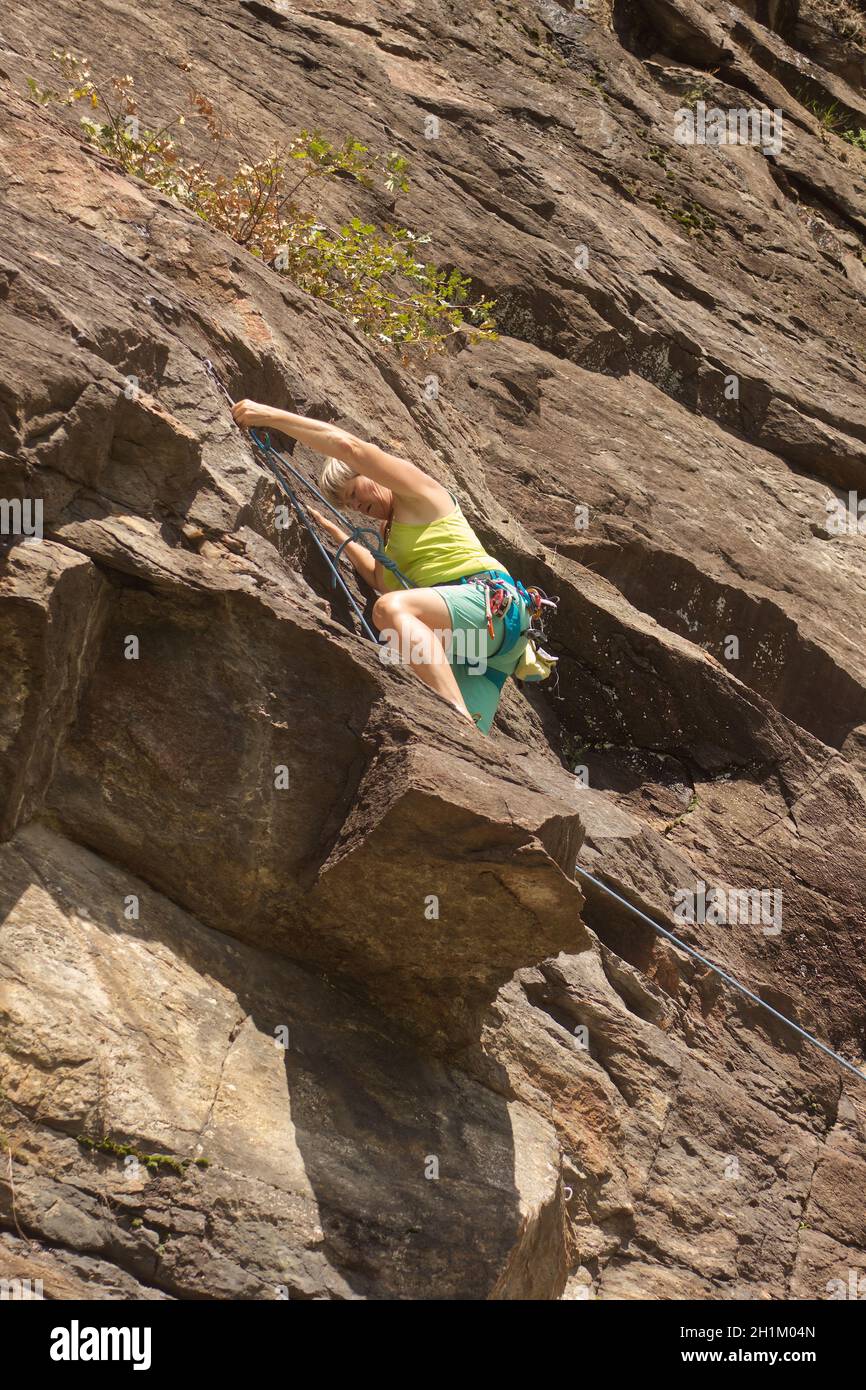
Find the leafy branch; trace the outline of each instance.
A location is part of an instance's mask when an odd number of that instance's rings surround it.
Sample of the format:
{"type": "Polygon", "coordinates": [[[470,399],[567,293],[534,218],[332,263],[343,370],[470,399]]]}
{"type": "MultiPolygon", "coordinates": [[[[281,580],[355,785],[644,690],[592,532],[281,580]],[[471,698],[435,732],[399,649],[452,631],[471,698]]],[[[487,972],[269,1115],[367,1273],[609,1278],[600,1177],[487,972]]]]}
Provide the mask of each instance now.
{"type": "Polygon", "coordinates": [[[408,191],[407,160],[395,151],[376,158],[365,144],[351,137],[337,145],[318,132],[303,130],[286,145],[238,163],[228,144],[229,134],[210,99],[202,92],[191,91],[187,109],[153,130],[142,121],[132,75],[114,76],[100,85],[92,77],[88,63],[67,50],[54,50],[52,55],[66,89],[40,88],[33,78],[26,79],[31,99],[40,105],[88,106],[80,122],[86,140],[125,171],[171,198],[306,291],[344,313],[353,324],[382,343],[402,349],[440,350],[448,335],[464,329],[472,342],[496,337],[492,300],[470,300],[471,280],[456,269],[443,270],[421,260],[416,252],[432,238],[386,224],[381,230],[357,217],[333,230],[316,219],[315,209],[298,201],[318,179],[347,178],[369,188],[379,181],[391,195],[408,191]],[[199,128],[201,139],[211,147],[204,160],[188,155],[181,137],[188,120],[199,128]]]}

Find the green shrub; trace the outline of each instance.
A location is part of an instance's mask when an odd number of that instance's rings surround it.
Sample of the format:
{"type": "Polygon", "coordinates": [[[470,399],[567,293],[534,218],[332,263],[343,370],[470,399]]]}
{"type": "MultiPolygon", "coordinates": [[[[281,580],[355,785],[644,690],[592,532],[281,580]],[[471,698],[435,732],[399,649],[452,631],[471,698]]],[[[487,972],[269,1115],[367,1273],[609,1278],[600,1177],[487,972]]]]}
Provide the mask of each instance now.
{"type": "Polygon", "coordinates": [[[866,128],[857,125],[852,119],[852,114],[835,99],[827,105],[816,98],[801,95],[801,102],[816,118],[824,131],[835,134],[858,149],[866,151],[866,128]]]}
{"type": "Polygon", "coordinates": [[[852,144],[856,148],[866,151],[866,128],[860,127],[847,129],[841,132],[841,138],[852,144]]]}
{"type": "Polygon", "coordinates": [[[352,323],[381,342],[401,348],[440,349],[449,334],[465,328],[472,342],[496,337],[491,300],[470,300],[471,281],[456,269],[441,270],[418,258],[417,252],[431,237],[388,225],[380,230],[356,217],[334,231],[318,221],[315,209],[297,202],[302,189],[308,197],[315,180],[346,176],[368,187],[379,178],[390,193],[407,192],[406,160],[396,152],[378,159],[360,142],[350,138],[337,146],[318,132],[301,131],[286,147],[272,149],[263,157],[238,164],[228,145],[228,134],[210,100],[203,93],[190,93],[189,108],[155,130],[142,124],[132,76],[127,74],[97,86],[87,64],[69,51],[52,52],[66,91],[40,88],[33,78],[27,80],[31,98],[40,105],[86,103],[90,111],[80,121],[87,141],[119,164],[124,171],[166,194],[305,290],[343,312],[352,323]],[[189,158],[179,136],[188,119],[195,121],[210,149],[206,160],[189,158]]]}

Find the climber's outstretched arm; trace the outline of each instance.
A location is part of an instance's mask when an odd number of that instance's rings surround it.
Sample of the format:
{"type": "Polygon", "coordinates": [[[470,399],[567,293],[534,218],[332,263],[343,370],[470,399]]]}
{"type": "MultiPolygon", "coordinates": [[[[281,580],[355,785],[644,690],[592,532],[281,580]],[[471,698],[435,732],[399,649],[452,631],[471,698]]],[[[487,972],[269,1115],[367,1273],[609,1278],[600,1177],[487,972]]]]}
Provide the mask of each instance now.
{"type": "Polygon", "coordinates": [[[388,488],[397,496],[412,497],[430,497],[438,501],[444,490],[441,485],[411,462],[389,453],[332,424],[276,409],[248,400],[242,400],[233,407],[233,415],[237,423],[247,428],[256,427],[279,430],[323,455],[337,458],[354,471],[388,488]]]}

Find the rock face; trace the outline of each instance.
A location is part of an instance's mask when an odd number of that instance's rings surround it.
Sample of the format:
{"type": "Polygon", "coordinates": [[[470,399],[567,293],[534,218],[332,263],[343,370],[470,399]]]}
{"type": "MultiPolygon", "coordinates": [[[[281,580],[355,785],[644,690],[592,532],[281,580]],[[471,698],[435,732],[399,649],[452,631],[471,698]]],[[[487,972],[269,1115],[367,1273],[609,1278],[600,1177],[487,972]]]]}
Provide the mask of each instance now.
{"type": "MultiPolygon", "coordinates": [[[[862,1084],[605,895],[574,864],[611,886],[859,1066],[866,1046],[866,645],[866,526],[855,509],[866,493],[866,153],[838,130],[866,128],[863,43],[828,24],[822,5],[591,1],[586,5],[214,3],[196,23],[170,3],[94,17],[62,0],[22,5],[0,20],[0,493],[42,502],[44,537],[2,537],[0,755],[0,1278],[42,1280],[46,1296],[103,1298],[822,1299],[866,1269],[866,1078],[862,1084]],[[407,154],[412,184],[395,214],[496,300],[501,338],[412,366],[80,141],[75,114],[27,101],[26,77],[47,83],[52,45],[83,53],[106,75],[122,60],[157,118],[181,110],[189,83],[231,107],[241,146],[260,150],[306,126],[407,154]],[[275,497],[202,365],[213,360],[233,393],[330,418],[403,451],[457,492],[488,548],[525,579],[559,595],[559,685],[528,695],[509,687],[490,740],[463,730],[440,701],[356,634],[303,535],[274,530],[275,497]],[[782,113],[779,149],[677,144],[674,113],[698,103],[782,113]],[[678,922],[675,905],[699,885],[771,895],[779,921],[678,922]]],[[[363,211],[387,222],[390,199],[365,191],[363,211]]],[[[328,216],[357,212],[341,184],[328,216]]]]}

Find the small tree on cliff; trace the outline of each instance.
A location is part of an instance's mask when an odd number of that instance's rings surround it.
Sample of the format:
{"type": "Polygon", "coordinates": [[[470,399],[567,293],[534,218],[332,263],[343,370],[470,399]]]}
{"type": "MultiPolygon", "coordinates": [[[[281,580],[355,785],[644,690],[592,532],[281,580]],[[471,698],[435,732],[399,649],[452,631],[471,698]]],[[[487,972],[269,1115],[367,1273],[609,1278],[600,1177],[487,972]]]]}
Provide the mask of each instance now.
{"type": "Polygon", "coordinates": [[[238,164],[230,156],[227,133],[212,103],[202,93],[190,93],[189,108],[155,130],[143,125],[131,75],[115,76],[100,86],[92,78],[86,61],[65,50],[52,52],[66,90],[43,89],[29,77],[29,94],[38,104],[87,105],[90,111],[80,119],[87,141],[119,164],[125,172],[162,191],[311,294],[337,308],[366,333],[399,348],[441,349],[448,334],[464,328],[472,341],[495,337],[491,300],[469,301],[471,282],[456,269],[441,270],[420,260],[416,252],[432,238],[390,225],[380,230],[356,217],[334,231],[319,222],[314,210],[297,201],[303,189],[308,199],[313,181],[346,175],[368,187],[379,177],[389,192],[407,192],[406,160],[394,152],[377,159],[366,146],[351,137],[338,146],[318,133],[302,130],[286,147],[272,148],[266,156],[238,164]],[[185,153],[179,133],[189,120],[195,120],[210,151],[206,160],[191,158],[185,153]]]}

